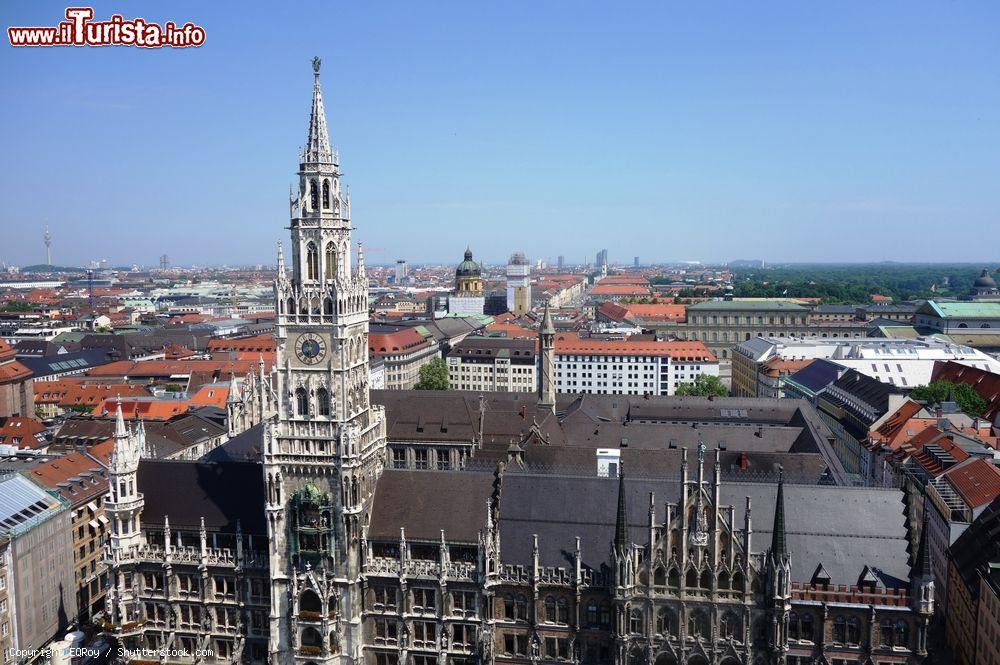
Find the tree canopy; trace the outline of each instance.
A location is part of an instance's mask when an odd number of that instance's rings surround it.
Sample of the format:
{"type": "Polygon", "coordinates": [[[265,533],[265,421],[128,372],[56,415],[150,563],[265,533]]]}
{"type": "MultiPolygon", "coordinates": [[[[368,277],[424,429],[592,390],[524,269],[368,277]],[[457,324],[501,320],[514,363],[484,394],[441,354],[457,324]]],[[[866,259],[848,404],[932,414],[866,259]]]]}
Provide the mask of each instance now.
{"type": "Polygon", "coordinates": [[[951,400],[955,402],[963,412],[971,416],[980,416],[986,409],[988,405],[985,399],[978,395],[971,386],[964,384],[956,384],[944,381],[935,381],[925,386],[915,388],[910,394],[911,398],[918,401],[930,403],[939,403],[951,400]]]}
{"type": "Polygon", "coordinates": [[[722,397],[728,395],[728,391],[718,376],[704,374],[700,374],[692,383],[682,383],[677,386],[675,394],[681,396],[715,396],[722,397]]]}
{"type": "Polygon", "coordinates": [[[448,368],[446,362],[440,358],[434,358],[433,360],[421,366],[419,372],[420,378],[414,388],[418,390],[448,390],[449,384],[448,368]]]}

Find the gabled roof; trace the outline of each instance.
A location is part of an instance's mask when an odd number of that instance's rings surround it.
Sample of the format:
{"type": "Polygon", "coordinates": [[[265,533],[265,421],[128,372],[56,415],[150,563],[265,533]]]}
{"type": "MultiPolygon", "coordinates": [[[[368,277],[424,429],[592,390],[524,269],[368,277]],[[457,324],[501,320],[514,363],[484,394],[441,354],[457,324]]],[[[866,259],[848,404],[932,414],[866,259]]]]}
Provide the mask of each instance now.
{"type": "Polygon", "coordinates": [[[995,500],[1000,494],[1000,469],[984,459],[980,458],[959,466],[954,467],[945,473],[945,477],[970,508],[978,508],[995,500]]]}

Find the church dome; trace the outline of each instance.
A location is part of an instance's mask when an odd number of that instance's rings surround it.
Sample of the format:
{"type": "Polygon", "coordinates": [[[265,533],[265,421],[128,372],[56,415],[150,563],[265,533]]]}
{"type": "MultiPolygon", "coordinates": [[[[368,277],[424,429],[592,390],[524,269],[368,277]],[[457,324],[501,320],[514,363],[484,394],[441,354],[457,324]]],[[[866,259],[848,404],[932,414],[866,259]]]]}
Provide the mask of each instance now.
{"type": "Polygon", "coordinates": [[[467,248],[464,255],[464,259],[458,266],[456,270],[456,277],[477,277],[481,276],[481,267],[473,260],[473,256],[471,249],[467,248]]]}
{"type": "Polygon", "coordinates": [[[973,286],[978,289],[996,289],[997,285],[994,279],[989,274],[988,269],[983,269],[980,277],[976,279],[973,286]]]}

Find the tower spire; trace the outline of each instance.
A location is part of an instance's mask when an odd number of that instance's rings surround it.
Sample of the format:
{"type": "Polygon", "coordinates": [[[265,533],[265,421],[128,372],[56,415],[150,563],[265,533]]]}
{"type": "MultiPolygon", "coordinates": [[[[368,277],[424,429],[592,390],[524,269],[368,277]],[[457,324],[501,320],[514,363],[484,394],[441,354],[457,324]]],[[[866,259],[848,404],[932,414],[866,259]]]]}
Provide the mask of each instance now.
{"type": "Polygon", "coordinates": [[[629,542],[627,520],[627,509],[625,479],[622,462],[619,460],[619,483],[617,513],[614,545],[616,553],[620,556],[624,556],[626,550],[629,542]]]}
{"type": "Polygon", "coordinates": [[[329,139],[323,102],[322,92],[319,80],[321,61],[319,57],[314,57],[312,61],[314,76],[311,113],[308,134],[302,156],[302,163],[320,163],[329,164],[335,162],[329,139]]]}
{"type": "Polygon", "coordinates": [[[779,466],[779,479],[776,498],[774,522],[772,534],[771,554],[776,557],[781,557],[787,555],[787,548],[785,522],[785,514],[783,494],[783,469],[779,466]]]}

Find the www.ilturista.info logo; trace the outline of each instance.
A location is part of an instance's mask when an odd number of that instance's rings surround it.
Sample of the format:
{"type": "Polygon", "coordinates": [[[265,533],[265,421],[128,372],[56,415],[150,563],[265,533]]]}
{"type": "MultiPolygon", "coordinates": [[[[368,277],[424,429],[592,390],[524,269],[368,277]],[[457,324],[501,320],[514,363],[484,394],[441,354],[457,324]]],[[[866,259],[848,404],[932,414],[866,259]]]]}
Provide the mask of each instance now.
{"type": "Polygon", "coordinates": [[[53,27],[11,27],[7,28],[10,45],[17,47],[70,46],[133,46],[147,48],[171,47],[175,48],[198,47],[205,43],[205,29],[189,22],[180,27],[171,21],[161,25],[138,18],[127,20],[118,14],[112,15],[108,21],[92,21],[94,13],[91,7],[69,7],[65,12],[66,20],[53,27]]]}

